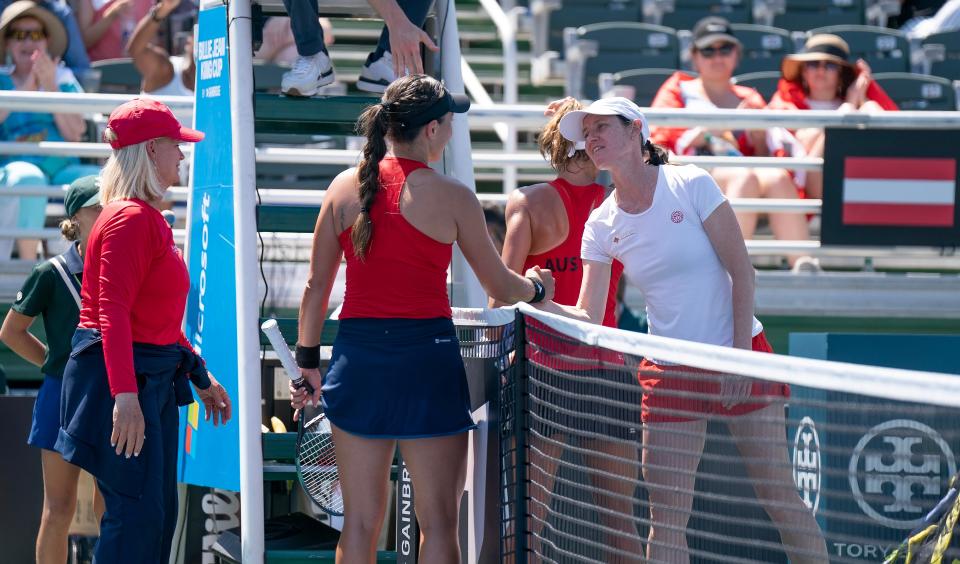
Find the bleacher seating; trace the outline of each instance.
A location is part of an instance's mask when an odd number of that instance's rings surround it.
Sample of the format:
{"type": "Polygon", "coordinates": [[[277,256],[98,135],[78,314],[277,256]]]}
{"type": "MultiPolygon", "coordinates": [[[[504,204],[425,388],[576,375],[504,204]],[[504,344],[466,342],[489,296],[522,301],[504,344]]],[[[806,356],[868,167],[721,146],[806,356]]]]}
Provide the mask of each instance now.
{"type": "Polygon", "coordinates": [[[753,73],[763,71],[779,71],[781,62],[784,56],[793,52],[794,46],[790,33],[785,29],[753,24],[732,24],[731,27],[734,34],[743,46],[741,57],[736,72],[742,74],[753,73]]]}
{"type": "Polygon", "coordinates": [[[772,25],[794,31],[803,31],[820,26],[828,22],[833,25],[861,25],[865,23],[865,9],[864,0],[786,0],[784,12],[776,15],[773,20],[772,25]]]}
{"type": "Polygon", "coordinates": [[[616,92],[616,94],[633,99],[640,107],[649,107],[661,85],[676,72],[676,69],[652,68],[639,68],[626,70],[614,73],[601,73],[598,80],[599,92],[601,96],[616,91],[615,87],[626,87],[625,91],[616,92]]]}
{"type": "Polygon", "coordinates": [[[954,80],[960,79],[960,30],[954,30],[930,35],[922,41],[921,46],[923,57],[923,66],[924,72],[949,79],[954,80]]]}
{"type": "Polygon", "coordinates": [[[645,21],[679,29],[690,29],[702,18],[708,16],[717,16],[725,18],[732,23],[750,23],[752,19],[753,4],[752,0],[674,0],[671,4],[673,9],[664,11],[658,21],[651,20],[645,12],[645,21]]]}
{"type": "Polygon", "coordinates": [[[547,12],[548,30],[547,49],[563,53],[564,43],[564,29],[571,27],[576,27],[603,22],[641,22],[641,4],[639,0],[534,0],[531,4],[531,10],[541,9],[547,12]],[[533,8],[538,5],[542,7],[533,8]]]}
{"type": "Polygon", "coordinates": [[[676,68],[679,63],[679,43],[675,30],[667,27],[637,22],[607,22],[583,26],[567,32],[565,51],[568,68],[568,94],[578,98],[597,98],[597,79],[601,72],[615,72],[636,67],[638,61],[652,68],[676,68]]]}
{"type": "Polygon", "coordinates": [[[873,76],[878,83],[897,104],[901,110],[946,111],[953,111],[958,109],[957,102],[957,93],[953,82],[941,77],[912,73],[878,73],[873,76]]]}
{"type": "Polygon", "coordinates": [[[873,73],[894,72],[908,72],[910,68],[910,49],[908,40],[903,32],[880,27],[859,25],[834,25],[810,29],[807,33],[807,37],[822,33],[833,34],[839,36],[846,41],[850,49],[851,60],[862,58],[869,64],[873,73]]]}
{"type": "Polygon", "coordinates": [[[142,79],[131,58],[117,58],[94,61],[90,67],[101,72],[99,92],[104,93],[127,94],[136,94],[140,92],[142,79]]]}
{"type": "Polygon", "coordinates": [[[769,102],[776,89],[780,76],[780,71],[760,71],[757,72],[741,74],[734,76],[732,80],[736,84],[745,86],[756,89],[763,96],[765,100],[769,102]]]}

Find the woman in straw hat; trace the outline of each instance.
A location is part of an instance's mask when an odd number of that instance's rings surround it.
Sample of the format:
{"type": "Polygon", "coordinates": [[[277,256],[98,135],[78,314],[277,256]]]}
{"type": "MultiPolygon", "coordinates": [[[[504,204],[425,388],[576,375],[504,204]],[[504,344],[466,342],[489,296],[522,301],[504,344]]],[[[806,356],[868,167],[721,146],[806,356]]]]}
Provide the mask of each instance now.
{"type": "MultiPolygon", "coordinates": [[[[0,60],[10,62],[12,69],[9,73],[0,73],[0,90],[63,92],[83,92],[72,71],[58,64],[67,46],[67,33],[58,17],[32,0],[19,0],[9,5],[0,15],[0,60]]],[[[0,191],[7,187],[31,185],[67,184],[80,177],[98,173],[99,167],[81,164],[77,157],[31,155],[0,157],[0,191]]],[[[18,112],[0,109],[0,141],[38,142],[43,141],[79,141],[86,127],[81,114],[18,112]]],[[[0,226],[27,229],[42,229],[45,219],[47,198],[42,196],[15,199],[1,206],[0,226]]],[[[36,259],[37,240],[20,240],[19,257],[26,259],[36,259]]],[[[0,259],[9,258],[12,248],[12,240],[0,241],[0,259]]]]}
{"type": "MultiPolygon", "coordinates": [[[[98,181],[96,176],[85,176],[72,183],[64,198],[66,217],[61,224],[61,231],[65,239],[72,243],[65,253],[36,265],[18,293],[0,329],[0,340],[20,357],[41,368],[44,378],[36,399],[27,443],[40,449],[44,488],[43,510],[36,543],[36,563],[41,564],[61,564],[66,561],[68,532],[77,504],[79,469],[63,460],[62,456],[53,449],[59,431],[61,387],[64,368],[71,349],[71,340],[78,322],[80,303],[79,293],[83,266],[83,254],[90,231],[100,212],[98,181]],[[46,337],[46,345],[28,331],[38,316],[42,316],[46,337]]],[[[95,511],[99,516],[103,511],[103,499],[97,494],[95,498],[95,511]]]]}
{"type": "MultiPolygon", "coordinates": [[[[876,112],[897,110],[897,106],[873,79],[870,68],[863,59],[851,64],[849,47],[842,38],[831,34],[816,34],[808,39],[802,52],[786,56],[781,65],[781,77],[777,90],[767,107],[771,109],[798,110],[831,110],[876,112]]],[[[809,156],[823,158],[824,130],[820,128],[802,128],[795,133],[797,137],[805,147],[809,156]]],[[[809,172],[806,181],[806,192],[810,198],[822,198],[822,172],[809,172]]]]}
{"type": "Polygon", "coordinates": [[[73,348],[65,368],[61,401],[61,426],[55,447],[67,461],[93,474],[106,504],[94,559],[98,564],[121,563],[159,564],[168,562],[178,511],[176,480],[178,407],[195,401],[188,382],[192,383],[214,426],[231,419],[230,399],[223,387],[214,379],[181,331],[185,305],[190,285],[188,271],[168,225],[159,208],[166,190],[179,179],[180,143],[202,141],[203,133],[182,126],[167,106],[156,100],[136,98],[116,108],[110,115],[104,137],[114,150],[101,174],[100,192],[103,209],[88,238],[79,324],[72,341],[73,348]]]}

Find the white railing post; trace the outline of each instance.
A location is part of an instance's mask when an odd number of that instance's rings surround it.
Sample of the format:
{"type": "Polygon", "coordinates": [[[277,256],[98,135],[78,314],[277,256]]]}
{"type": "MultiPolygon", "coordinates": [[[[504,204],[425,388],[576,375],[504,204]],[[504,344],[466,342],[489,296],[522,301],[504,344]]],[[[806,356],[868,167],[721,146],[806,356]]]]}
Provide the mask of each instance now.
{"type": "MultiPolygon", "coordinates": [[[[480,3],[490,16],[497,28],[502,45],[503,57],[503,102],[509,104],[516,104],[518,100],[518,57],[516,43],[516,34],[518,26],[518,11],[514,8],[508,15],[496,0],[480,0],[480,3]]],[[[516,152],[517,148],[517,127],[506,121],[505,135],[500,135],[504,145],[504,151],[509,154],[516,152]]],[[[504,168],[503,177],[503,192],[507,193],[515,189],[517,185],[517,171],[516,167],[509,166],[504,168]]]]}
{"type": "Polygon", "coordinates": [[[263,564],[265,557],[265,542],[261,429],[261,387],[259,349],[257,239],[256,226],[253,89],[249,74],[252,70],[251,0],[232,0],[228,5],[229,23],[231,111],[235,239],[238,375],[238,409],[241,500],[241,553],[244,564],[263,564]]]}

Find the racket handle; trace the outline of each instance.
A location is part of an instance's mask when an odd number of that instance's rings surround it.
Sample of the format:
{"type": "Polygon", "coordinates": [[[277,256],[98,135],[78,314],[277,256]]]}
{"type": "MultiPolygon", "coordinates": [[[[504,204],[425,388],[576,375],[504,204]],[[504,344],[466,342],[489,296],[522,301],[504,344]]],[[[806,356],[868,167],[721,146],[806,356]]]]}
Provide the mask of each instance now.
{"type": "MultiPolygon", "coordinates": [[[[261,329],[268,338],[280,361],[289,378],[293,381],[296,387],[304,387],[299,383],[306,384],[308,388],[312,388],[303,379],[299,368],[285,341],[277,323],[275,319],[269,319],[262,323],[261,329]]],[[[314,391],[310,389],[311,394],[314,391]]]]}
{"type": "Polygon", "coordinates": [[[302,377],[291,381],[294,388],[300,389],[301,388],[306,390],[311,396],[315,391],[313,387],[306,379],[302,377]]]}

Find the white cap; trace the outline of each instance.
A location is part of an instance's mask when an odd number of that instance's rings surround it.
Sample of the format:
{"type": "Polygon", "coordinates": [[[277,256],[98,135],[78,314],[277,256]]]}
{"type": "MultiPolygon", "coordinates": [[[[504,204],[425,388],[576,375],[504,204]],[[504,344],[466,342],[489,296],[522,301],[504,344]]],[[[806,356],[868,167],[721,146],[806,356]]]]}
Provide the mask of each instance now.
{"type": "Polygon", "coordinates": [[[597,100],[585,109],[569,112],[560,119],[559,130],[562,136],[570,141],[579,142],[585,141],[582,123],[585,115],[619,115],[632,121],[641,120],[641,133],[644,140],[649,139],[649,128],[647,120],[636,104],[627,98],[619,97],[611,97],[597,100]]]}

